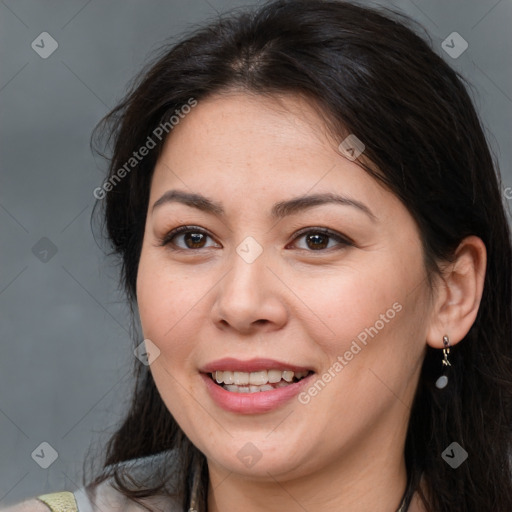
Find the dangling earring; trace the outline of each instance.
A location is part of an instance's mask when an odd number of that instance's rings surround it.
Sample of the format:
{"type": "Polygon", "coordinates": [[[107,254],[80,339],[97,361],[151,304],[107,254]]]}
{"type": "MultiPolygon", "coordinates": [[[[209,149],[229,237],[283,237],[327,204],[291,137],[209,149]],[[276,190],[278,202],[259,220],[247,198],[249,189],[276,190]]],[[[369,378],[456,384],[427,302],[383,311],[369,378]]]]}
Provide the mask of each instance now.
{"type": "Polygon", "coordinates": [[[448,336],[444,334],[443,338],[443,342],[444,346],[443,351],[443,362],[442,360],[443,368],[443,374],[437,380],[435,385],[438,389],[442,389],[446,387],[448,383],[448,378],[445,373],[446,369],[443,367],[452,366],[448,360],[448,356],[450,352],[450,344],[448,336]]]}

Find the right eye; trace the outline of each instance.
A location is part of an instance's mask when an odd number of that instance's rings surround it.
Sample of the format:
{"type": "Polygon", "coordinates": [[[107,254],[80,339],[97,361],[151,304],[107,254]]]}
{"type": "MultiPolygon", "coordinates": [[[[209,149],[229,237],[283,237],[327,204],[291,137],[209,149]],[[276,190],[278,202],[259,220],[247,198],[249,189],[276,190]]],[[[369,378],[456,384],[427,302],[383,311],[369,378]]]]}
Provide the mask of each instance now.
{"type": "Polygon", "coordinates": [[[159,242],[159,246],[169,246],[169,249],[174,250],[179,250],[183,251],[210,248],[204,245],[206,239],[211,236],[204,230],[195,226],[181,226],[174,229],[165,235],[159,242]],[[174,240],[179,238],[182,237],[185,245],[181,246],[175,243],[174,240]]]}

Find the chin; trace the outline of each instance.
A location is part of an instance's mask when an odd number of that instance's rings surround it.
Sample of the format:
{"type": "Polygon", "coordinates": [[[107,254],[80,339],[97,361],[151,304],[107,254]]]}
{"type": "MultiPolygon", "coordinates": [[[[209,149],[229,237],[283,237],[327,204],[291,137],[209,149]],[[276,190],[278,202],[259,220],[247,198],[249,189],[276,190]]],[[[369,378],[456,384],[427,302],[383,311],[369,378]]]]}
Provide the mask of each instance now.
{"type": "Polygon", "coordinates": [[[304,475],[308,470],[308,466],[312,465],[312,455],[316,451],[310,446],[306,445],[303,441],[306,437],[302,434],[296,437],[274,435],[275,439],[269,439],[275,434],[269,434],[269,430],[257,434],[254,432],[238,433],[235,438],[225,435],[222,440],[202,439],[197,446],[206,456],[209,462],[222,467],[227,471],[255,479],[268,480],[270,474],[274,477],[296,477],[304,475]]]}

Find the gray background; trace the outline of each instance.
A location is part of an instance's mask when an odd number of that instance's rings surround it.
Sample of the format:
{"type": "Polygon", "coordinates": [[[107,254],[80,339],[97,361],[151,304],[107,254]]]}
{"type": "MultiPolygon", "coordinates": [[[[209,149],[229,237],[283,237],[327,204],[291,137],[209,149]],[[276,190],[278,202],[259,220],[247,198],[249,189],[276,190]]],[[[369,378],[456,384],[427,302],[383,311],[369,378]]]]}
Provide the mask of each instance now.
{"type": "MultiPolygon", "coordinates": [[[[217,0],[146,1],[136,0],[70,0],[66,1],[6,0],[0,2],[0,106],[1,110],[0,255],[0,507],[40,493],[73,488],[80,484],[82,461],[91,443],[104,443],[127,406],[133,350],[129,332],[128,310],[117,288],[116,270],[94,241],[89,222],[94,199],[91,191],[102,183],[104,163],[90,154],[89,137],[94,124],[120,99],[128,83],[143,64],[148,54],[171,36],[175,36],[221,12],[256,2],[217,0]],[[42,59],[30,46],[43,31],[49,32],[60,46],[48,59],[42,59]],[[40,468],[30,455],[44,441],[58,451],[58,459],[47,469],[40,468]],[[41,252],[41,238],[48,238],[58,251],[44,256],[41,252]]],[[[397,7],[424,25],[431,35],[435,50],[474,84],[473,96],[503,173],[503,187],[512,186],[511,159],[512,108],[511,43],[512,2],[508,0],[401,0],[371,3],[397,7]],[[470,46],[457,60],[447,55],[440,44],[453,30],[461,34],[470,46]]]]}

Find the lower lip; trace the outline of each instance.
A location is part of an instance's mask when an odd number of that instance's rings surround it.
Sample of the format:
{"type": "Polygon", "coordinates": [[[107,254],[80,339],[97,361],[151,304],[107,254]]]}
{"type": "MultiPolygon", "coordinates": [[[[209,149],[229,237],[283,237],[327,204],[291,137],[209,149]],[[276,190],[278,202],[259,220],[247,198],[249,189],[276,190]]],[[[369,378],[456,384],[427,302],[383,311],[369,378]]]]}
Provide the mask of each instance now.
{"type": "Polygon", "coordinates": [[[297,382],[286,386],[267,391],[263,391],[251,393],[242,393],[227,391],[221,386],[215,383],[209,375],[201,373],[201,375],[206,385],[208,391],[211,397],[218,406],[228,411],[243,414],[255,414],[268,412],[278,408],[300,393],[301,389],[309,384],[310,379],[316,374],[313,373],[297,382]]]}

